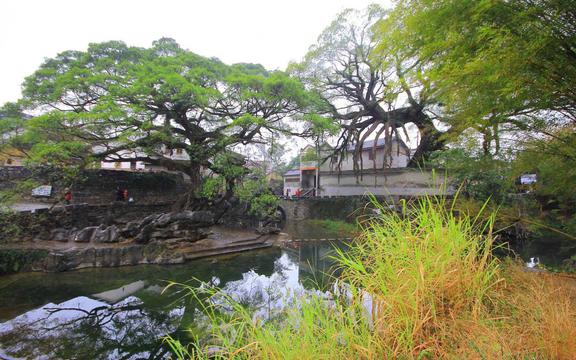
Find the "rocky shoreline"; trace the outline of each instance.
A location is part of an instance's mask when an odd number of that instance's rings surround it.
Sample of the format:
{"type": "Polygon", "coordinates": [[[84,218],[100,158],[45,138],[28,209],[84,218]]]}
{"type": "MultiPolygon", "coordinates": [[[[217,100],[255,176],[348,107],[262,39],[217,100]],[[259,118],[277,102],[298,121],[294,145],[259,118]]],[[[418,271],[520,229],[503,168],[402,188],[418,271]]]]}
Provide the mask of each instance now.
{"type": "Polygon", "coordinates": [[[49,214],[50,218],[44,218],[44,226],[36,229],[21,241],[0,245],[0,274],[30,271],[58,272],[93,267],[113,267],[144,264],[178,264],[198,258],[269,247],[283,236],[277,234],[280,230],[273,228],[267,228],[256,231],[251,229],[218,225],[210,211],[195,211],[163,212],[150,214],[139,219],[118,217],[113,219],[109,217],[97,225],[87,223],[81,228],[77,228],[78,221],[65,221],[72,216],[67,209],[61,209],[49,214]]]}
{"type": "Polygon", "coordinates": [[[244,251],[267,248],[287,237],[285,234],[275,234],[263,235],[257,234],[253,231],[230,229],[216,227],[206,238],[193,242],[182,239],[170,239],[160,242],[156,241],[146,244],[127,242],[112,244],[73,244],[65,246],[58,242],[47,241],[40,243],[31,243],[0,247],[0,261],[3,265],[2,273],[9,273],[33,271],[50,272],[58,272],[96,267],[113,267],[149,264],[158,264],[163,265],[184,263],[195,259],[244,251]]]}

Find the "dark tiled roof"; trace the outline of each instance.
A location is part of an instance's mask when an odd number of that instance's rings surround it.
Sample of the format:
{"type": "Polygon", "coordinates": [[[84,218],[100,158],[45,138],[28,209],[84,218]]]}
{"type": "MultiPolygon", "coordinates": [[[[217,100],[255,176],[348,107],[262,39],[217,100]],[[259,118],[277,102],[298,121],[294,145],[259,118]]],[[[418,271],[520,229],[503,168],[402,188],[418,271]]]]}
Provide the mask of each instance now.
{"type": "Polygon", "coordinates": [[[294,170],[290,170],[286,172],[283,176],[285,177],[290,176],[299,176],[300,174],[300,170],[298,169],[292,169],[294,170]]]}

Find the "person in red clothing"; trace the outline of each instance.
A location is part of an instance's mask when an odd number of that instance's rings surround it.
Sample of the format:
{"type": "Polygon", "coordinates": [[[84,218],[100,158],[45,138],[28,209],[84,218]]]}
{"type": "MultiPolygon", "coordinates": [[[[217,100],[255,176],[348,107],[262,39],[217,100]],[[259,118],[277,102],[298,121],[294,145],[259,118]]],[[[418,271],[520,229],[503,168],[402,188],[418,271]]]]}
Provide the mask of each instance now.
{"type": "Polygon", "coordinates": [[[301,195],[301,191],[299,187],[297,190],[296,188],[295,195],[298,199],[301,195]]]}
{"type": "Polygon", "coordinates": [[[66,187],[65,192],[63,197],[65,204],[70,204],[72,200],[72,194],[69,188],[67,188],[66,187]]]}
{"type": "Polygon", "coordinates": [[[123,199],[124,201],[128,201],[128,189],[125,188],[123,191],[123,199]]]}

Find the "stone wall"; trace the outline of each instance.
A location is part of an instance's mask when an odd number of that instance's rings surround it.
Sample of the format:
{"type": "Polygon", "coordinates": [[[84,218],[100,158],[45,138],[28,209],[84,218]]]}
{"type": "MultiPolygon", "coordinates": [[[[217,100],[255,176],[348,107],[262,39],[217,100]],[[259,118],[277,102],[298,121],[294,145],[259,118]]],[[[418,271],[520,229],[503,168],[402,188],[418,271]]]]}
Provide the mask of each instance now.
{"type": "MultiPolygon", "coordinates": [[[[287,222],[311,219],[327,219],[354,222],[356,218],[364,213],[367,208],[372,208],[370,205],[370,199],[366,196],[342,196],[344,197],[320,198],[322,197],[288,200],[284,199],[280,201],[280,206],[284,211],[287,222]]],[[[378,197],[378,201],[385,203],[395,204],[399,198],[383,197],[378,197]]]]}
{"type": "Polygon", "coordinates": [[[115,200],[117,186],[128,190],[129,197],[132,197],[138,203],[155,203],[174,202],[187,192],[187,185],[182,175],[173,173],[163,172],[156,173],[107,170],[89,171],[82,182],[72,188],[74,201],[82,203],[97,204],[106,204],[115,200]]]}
{"type": "MultiPolygon", "coordinates": [[[[374,214],[375,207],[371,202],[371,197],[366,196],[346,196],[324,197],[305,198],[295,199],[284,199],[280,200],[280,206],[284,212],[286,218],[286,222],[292,222],[310,219],[331,220],[340,220],[350,222],[355,222],[357,218],[369,214],[374,214]]],[[[384,209],[392,211],[402,211],[403,201],[409,202],[420,198],[420,196],[394,195],[389,195],[385,196],[379,195],[373,197],[384,209]]]]}
{"type": "Polygon", "coordinates": [[[45,209],[40,209],[33,212],[28,211],[15,214],[3,220],[10,222],[16,230],[7,234],[0,230],[0,241],[6,243],[18,242],[34,240],[47,240],[53,229],[80,229],[91,226],[109,225],[140,220],[151,214],[167,212],[171,209],[171,203],[151,204],[136,204],[117,203],[110,205],[71,205],[63,207],[57,207],[51,210],[45,209]]]}
{"type": "Polygon", "coordinates": [[[30,178],[33,172],[28,169],[23,167],[11,166],[0,166],[0,191],[4,190],[8,190],[14,188],[17,182],[23,180],[30,178]]]}
{"type": "MultiPolygon", "coordinates": [[[[128,189],[128,193],[136,202],[148,204],[162,202],[173,202],[180,198],[187,190],[187,182],[181,174],[165,172],[140,172],[109,170],[98,169],[96,170],[87,170],[82,173],[78,182],[71,187],[73,195],[72,203],[107,204],[115,200],[117,187],[128,189]]],[[[0,190],[6,190],[14,188],[19,181],[32,179],[41,185],[53,185],[53,195],[49,198],[32,198],[30,194],[24,194],[23,201],[29,201],[53,203],[61,199],[65,188],[71,185],[62,182],[62,177],[58,172],[48,169],[37,168],[33,171],[22,167],[0,167],[0,190]]]]}

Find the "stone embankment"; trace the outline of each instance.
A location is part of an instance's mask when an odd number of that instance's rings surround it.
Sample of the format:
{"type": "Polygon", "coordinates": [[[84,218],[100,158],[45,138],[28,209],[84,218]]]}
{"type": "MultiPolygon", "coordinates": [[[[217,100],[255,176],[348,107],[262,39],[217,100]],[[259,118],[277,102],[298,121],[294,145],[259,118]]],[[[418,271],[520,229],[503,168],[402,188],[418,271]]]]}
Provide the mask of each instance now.
{"type": "Polygon", "coordinates": [[[24,232],[26,241],[13,242],[0,246],[0,273],[24,271],[63,271],[91,267],[108,267],[143,264],[171,264],[180,263],[197,258],[234,252],[269,247],[274,237],[269,230],[259,234],[251,230],[232,230],[216,226],[213,214],[208,211],[161,212],[144,215],[148,211],[163,208],[159,206],[129,206],[119,205],[106,208],[90,206],[76,206],[60,208],[55,211],[43,211],[32,214],[19,214],[21,225],[36,224],[24,232]]]}

